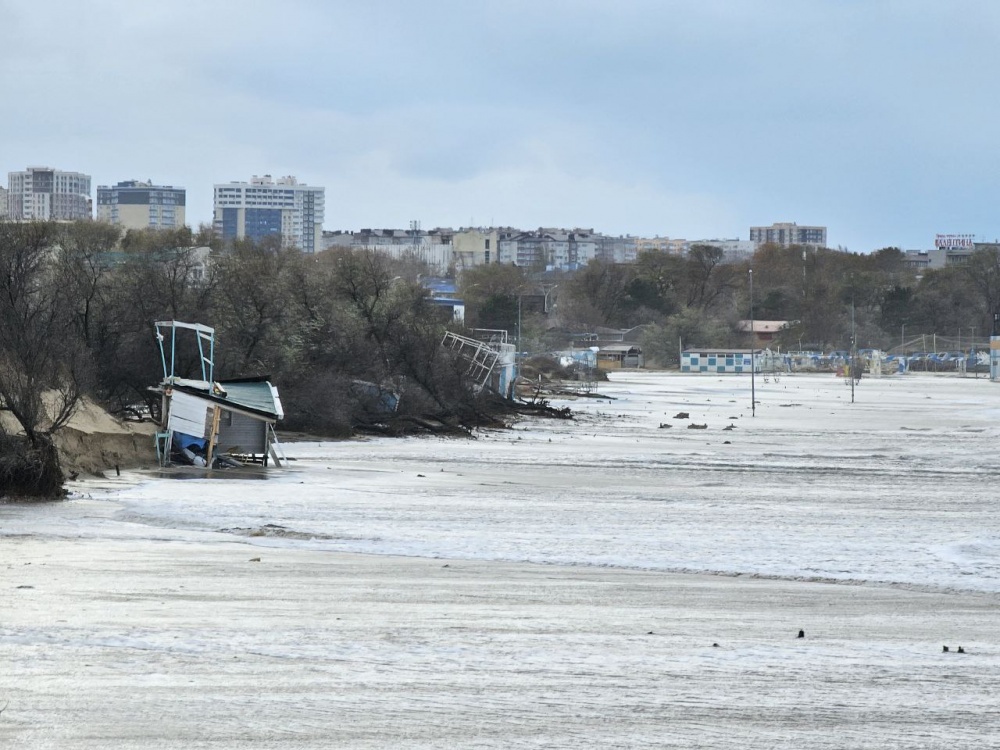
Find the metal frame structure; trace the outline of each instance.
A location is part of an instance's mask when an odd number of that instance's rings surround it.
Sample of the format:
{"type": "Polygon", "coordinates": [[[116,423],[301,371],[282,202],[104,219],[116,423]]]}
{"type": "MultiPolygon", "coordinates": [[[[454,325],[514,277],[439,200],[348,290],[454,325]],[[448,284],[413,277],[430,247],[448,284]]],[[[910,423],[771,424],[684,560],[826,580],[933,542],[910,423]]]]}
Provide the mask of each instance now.
{"type": "Polygon", "coordinates": [[[450,332],[446,332],[441,345],[453,351],[460,357],[470,363],[467,372],[473,379],[479,391],[488,383],[491,374],[499,358],[499,352],[486,343],[450,332]]]}
{"type": "Polygon", "coordinates": [[[165,381],[175,379],[177,329],[187,329],[195,332],[201,364],[202,380],[212,383],[214,372],[214,357],[215,335],[214,328],[200,324],[172,320],[154,322],[157,340],[159,345],[165,381]],[[166,338],[160,328],[168,328],[170,332],[170,365],[168,370],[164,343],[166,338]],[[206,341],[208,350],[207,357],[205,351],[206,341]]]}

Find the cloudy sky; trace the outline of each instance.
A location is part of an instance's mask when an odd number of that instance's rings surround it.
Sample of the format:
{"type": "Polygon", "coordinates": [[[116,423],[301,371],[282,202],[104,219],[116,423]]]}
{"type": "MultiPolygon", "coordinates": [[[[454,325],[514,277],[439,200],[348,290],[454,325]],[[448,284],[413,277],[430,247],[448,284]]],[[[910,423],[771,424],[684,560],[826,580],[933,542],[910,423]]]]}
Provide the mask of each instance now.
{"type": "Polygon", "coordinates": [[[785,221],[829,226],[829,243],[861,252],[884,246],[929,248],[936,233],[974,233],[982,240],[1000,236],[997,202],[1000,45],[1000,3],[993,0],[417,0],[173,0],[164,3],[133,0],[0,0],[0,174],[38,164],[92,174],[95,186],[136,178],[187,188],[189,223],[211,221],[213,183],[289,174],[326,188],[326,228],[401,227],[418,218],[424,227],[474,225],[594,227],[598,231],[687,238],[748,237],[749,226],[785,221]]]}

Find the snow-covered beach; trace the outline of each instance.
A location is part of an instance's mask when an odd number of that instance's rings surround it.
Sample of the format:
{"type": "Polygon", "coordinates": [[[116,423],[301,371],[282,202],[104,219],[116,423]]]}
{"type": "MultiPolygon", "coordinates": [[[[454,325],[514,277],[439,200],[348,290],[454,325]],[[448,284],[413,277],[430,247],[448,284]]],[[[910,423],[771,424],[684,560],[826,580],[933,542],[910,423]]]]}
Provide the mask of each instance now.
{"type": "Polygon", "coordinates": [[[72,501],[44,506],[0,506],[0,708],[0,744],[26,747],[735,747],[786,748],[987,747],[1000,732],[991,689],[1000,660],[1000,528],[994,503],[1000,386],[973,377],[911,376],[864,380],[855,394],[834,375],[757,379],[757,415],[751,418],[749,378],[623,372],[600,389],[614,400],[575,400],[576,421],[527,420],[511,431],[480,432],[475,441],[433,438],[292,444],[285,449],[298,460],[265,480],[156,480],[80,484],[72,501]]]}

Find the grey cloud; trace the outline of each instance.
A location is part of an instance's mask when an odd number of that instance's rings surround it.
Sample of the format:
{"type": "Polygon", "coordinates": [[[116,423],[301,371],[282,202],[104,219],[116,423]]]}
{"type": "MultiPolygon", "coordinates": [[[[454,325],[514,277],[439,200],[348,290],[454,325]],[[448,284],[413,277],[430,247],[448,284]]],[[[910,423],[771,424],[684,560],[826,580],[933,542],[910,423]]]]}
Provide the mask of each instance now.
{"type": "Polygon", "coordinates": [[[211,213],[211,184],[264,172],[293,173],[329,187],[331,227],[390,223],[389,216],[417,213],[436,223],[467,223],[470,214],[526,226],[574,221],[610,230],[674,235],[745,235],[750,224],[787,220],[829,224],[831,241],[862,250],[887,244],[925,246],[937,230],[997,234],[990,210],[997,157],[991,127],[999,106],[992,95],[1000,5],[984,0],[944,3],[927,0],[726,2],[518,0],[491,4],[453,2],[177,2],[164,6],[115,0],[24,4],[0,0],[0,98],[11,115],[0,120],[5,170],[41,162],[91,172],[99,183],[140,176],[187,186],[190,218],[204,221],[211,213]]]}

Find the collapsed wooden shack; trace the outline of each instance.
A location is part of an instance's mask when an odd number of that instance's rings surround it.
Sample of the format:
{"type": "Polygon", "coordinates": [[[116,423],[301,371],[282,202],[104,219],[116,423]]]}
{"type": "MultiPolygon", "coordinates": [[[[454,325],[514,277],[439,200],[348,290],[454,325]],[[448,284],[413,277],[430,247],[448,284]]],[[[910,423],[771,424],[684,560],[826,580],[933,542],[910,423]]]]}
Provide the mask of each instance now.
{"type": "Polygon", "coordinates": [[[156,448],[160,465],[164,466],[174,461],[202,467],[238,466],[248,462],[262,463],[265,467],[271,459],[280,467],[283,457],[274,429],[276,422],[284,417],[278,390],[264,377],[214,381],[214,329],[207,326],[177,321],[160,321],[155,323],[164,373],[163,381],[151,390],[161,393],[161,426],[156,436],[156,448]],[[181,378],[176,373],[178,355],[177,340],[178,331],[193,331],[200,360],[201,379],[181,378]]]}

